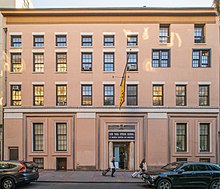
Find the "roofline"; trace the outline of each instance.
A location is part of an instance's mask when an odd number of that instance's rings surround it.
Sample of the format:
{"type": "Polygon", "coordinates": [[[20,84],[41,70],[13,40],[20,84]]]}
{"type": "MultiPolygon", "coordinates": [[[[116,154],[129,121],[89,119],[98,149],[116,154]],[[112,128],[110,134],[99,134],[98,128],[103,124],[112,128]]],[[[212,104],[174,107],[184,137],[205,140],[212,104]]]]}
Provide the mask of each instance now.
{"type": "Polygon", "coordinates": [[[75,16],[79,15],[94,16],[104,16],[102,15],[109,16],[144,16],[142,15],[149,16],[215,16],[217,15],[215,9],[212,7],[204,7],[200,8],[198,7],[192,8],[186,7],[188,8],[178,8],[180,7],[172,8],[165,8],[153,7],[151,8],[147,7],[143,7],[133,8],[135,7],[111,8],[113,7],[107,8],[108,7],[104,8],[54,8],[24,9],[17,9],[13,8],[1,9],[0,10],[3,16],[58,16],[75,16]]]}
{"type": "Polygon", "coordinates": [[[33,11],[40,10],[38,11],[51,10],[86,10],[213,10],[216,8],[209,6],[211,7],[88,7],[82,8],[84,7],[68,8],[33,8],[0,8],[0,11],[5,11],[9,10],[20,11],[24,10],[25,11],[33,11]]]}

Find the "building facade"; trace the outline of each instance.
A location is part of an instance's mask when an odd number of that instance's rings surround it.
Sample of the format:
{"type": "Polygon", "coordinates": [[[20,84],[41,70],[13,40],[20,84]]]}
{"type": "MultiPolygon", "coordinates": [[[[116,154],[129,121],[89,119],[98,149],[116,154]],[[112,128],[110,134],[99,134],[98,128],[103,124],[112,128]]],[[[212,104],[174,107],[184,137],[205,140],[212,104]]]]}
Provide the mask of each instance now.
{"type": "Polygon", "coordinates": [[[162,9],[138,8],[130,9],[47,9],[19,10],[3,10],[4,25],[7,29],[7,58],[5,62],[7,69],[5,102],[4,115],[4,159],[22,159],[36,161],[43,169],[70,170],[83,169],[98,170],[107,168],[111,157],[115,155],[117,167],[130,170],[138,169],[140,160],[146,158],[149,167],[161,166],[171,161],[207,161],[219,163],[219,27],[214,9],[210,8],[162,9]],[[125,101],[120,109],[119,105],[122,76],[126,68],[126,80],[125,101]]]}

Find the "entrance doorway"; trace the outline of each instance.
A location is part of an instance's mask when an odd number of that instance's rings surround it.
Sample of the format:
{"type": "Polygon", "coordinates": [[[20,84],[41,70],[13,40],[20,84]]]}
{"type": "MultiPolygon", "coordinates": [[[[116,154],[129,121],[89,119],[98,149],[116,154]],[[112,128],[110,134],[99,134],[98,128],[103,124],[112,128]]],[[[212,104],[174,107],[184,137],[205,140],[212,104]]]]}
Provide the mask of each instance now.
{"type": "Polygon", "coordinates": [[[126,170],[129,169],[129,154],[130,156],[129,151],[129,143],[127,142],[123,142],[119,143],[113,143],[113,155],[114,153],[116,167],[118,167],[118,168],[126,170]]]}
{"type": "Polygon", "coordinates": [[[67,159],[65,158],[57,158],[57,163],[56,161],[57,165],[57,170],[67,170],[67,159]]]}
{"type": "Polygon", "coordinates": [[[9,147],[9,160],[19,160],[19,152],[18,147],[9,147]]]}

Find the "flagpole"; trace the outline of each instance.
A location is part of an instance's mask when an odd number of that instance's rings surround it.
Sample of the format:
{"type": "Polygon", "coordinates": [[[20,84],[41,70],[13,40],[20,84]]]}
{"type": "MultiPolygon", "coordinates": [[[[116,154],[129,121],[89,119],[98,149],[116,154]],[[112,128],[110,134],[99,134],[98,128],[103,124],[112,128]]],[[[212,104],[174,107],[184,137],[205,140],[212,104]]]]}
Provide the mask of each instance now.
{"type": "MultiPolygon", "coordinates": [[[[130,50],[127,57],[126,63],[123,73],[124,76],[124,72],[128,71],[127,70],[127,66],[130,55],[131,49],[130,50]]],[[[123,75],[122,78],[123,80],[123,75]]],[[[122,79],[121,82],[122,84],[122,79]]],[[[121,87],[121,84],[120,85],[121,87]]]]}
{"type": "Polygon", "coordinates": [[[125,100],[125,96],[126,82],[126,76],[127,66],[129,59],[131,50],[130,48],[129,54],[128,52],[126,63],[123,74],[120,86],[121,88],[120,96],[120,100],[119,109],[121,109],[121,107],[125,100]]]}

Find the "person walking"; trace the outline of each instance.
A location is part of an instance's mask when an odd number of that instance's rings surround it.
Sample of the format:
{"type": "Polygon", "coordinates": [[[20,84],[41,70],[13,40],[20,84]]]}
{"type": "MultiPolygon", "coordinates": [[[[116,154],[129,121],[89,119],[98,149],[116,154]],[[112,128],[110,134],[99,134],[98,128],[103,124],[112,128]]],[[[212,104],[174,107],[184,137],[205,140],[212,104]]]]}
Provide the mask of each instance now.
{"type": "Polygon", "coordinates": [[[108,172],[112,169],[112,171],[111,176],[114,177],[114,174],[116,170],[115,162],[115,158],[114,155],[112,159],[109,163],[109,168],[107,168],[107,169],[102,171],[102,175],[105,176],[106,176],[108,172]]]}
{"type": "Polygon", "coordinates": [[[114,177],[114,174],[116,170],[115,162],[115,158],[114,155],[111,161],[110,167],[112,170],[111,176],[114,177]]]}
{"type": "Polygon", "coordinates": [[[145,157],[141,162],[139,168],[140,166],[140,171],[143,172],[147,171],[147,164],[145,160],[145,157]]]}
{"type": "Polygon", "coordinates": [[[141,177],[141,174],[145,172],[147,172],[147,164],[145,160],[145,157],[141,162],[139,166],[140,170],[139,168],[139,171],[135,171],[131,176],[134,178],[141,177]]]}

